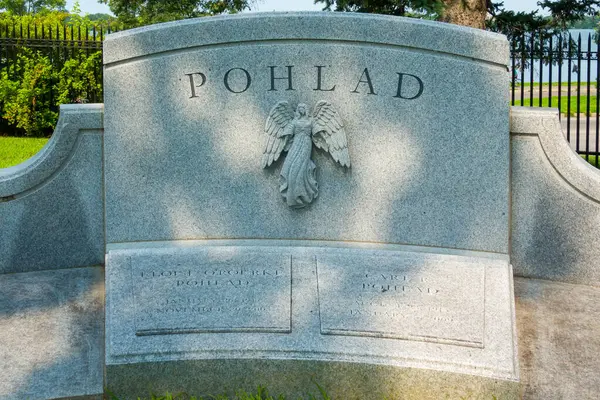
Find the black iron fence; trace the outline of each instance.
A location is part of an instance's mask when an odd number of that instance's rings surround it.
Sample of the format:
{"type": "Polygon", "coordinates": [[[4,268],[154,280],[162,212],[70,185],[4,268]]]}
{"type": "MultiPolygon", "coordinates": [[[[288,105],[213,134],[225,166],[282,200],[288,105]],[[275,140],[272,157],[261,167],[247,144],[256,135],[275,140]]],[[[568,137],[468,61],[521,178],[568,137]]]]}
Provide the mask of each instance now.
{"type": "MultiPolygon", "coordinates": [[[[0,68],[7,73],[9,77],[19,75],[19,69],[20,55],[27,51],[48,58],[53,71],[61,71],[67,61],[72,59],[81,60],[95,52],[102,51],[102,42],[106,34],[114,31],[114,27],[101,25],[95,26],[58,24],[54,25],[32,24],[0,24],[0,68]]],[[[82,102],[102,102],[102,91],[91,88],[82,102]]],[[[101,57],[98,57],[97,65],[93,65],[93,72],[97,82],[102,82],[102,64],[101,57]]],[[[58,110],[58,105],[53,101],[55,96],[54,89],[56,82],[51,81],[47,95],[54,110],[58,110]]],[[[56,75],[50,79],[57,79],[56,75]]]]}
{"type": "Polygon", "coordinates": [[[560,116],[564,134],[573,149],[598,168],[600,161],[599,153],[600,127],[600,96],[598,96],[598,79],[600,75],[600,64],[598,60],[598,46],[592,32],[543,37],[541,34],[526,34],[511,41],[511,65],[512,69],[511,90],[511,104],[534,107],[547,107],[560,110],[560,116]]]}

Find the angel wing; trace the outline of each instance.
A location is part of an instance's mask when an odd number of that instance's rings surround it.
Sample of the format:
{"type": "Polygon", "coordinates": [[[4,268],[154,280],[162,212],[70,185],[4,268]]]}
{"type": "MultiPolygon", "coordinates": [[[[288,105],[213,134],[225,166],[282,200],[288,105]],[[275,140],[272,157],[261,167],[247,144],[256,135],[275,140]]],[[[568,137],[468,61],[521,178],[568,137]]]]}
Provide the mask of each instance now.
{"type": "Polygon", "coordinates": [[[262,159],[262,165],[264,169],[269,166],[278,159],[282,151],[287,151],[293,138],[293,124],[289,123],[294,119],[294,112],[287,101],[280,101],[271,110],[267,119],[265,127],[265,142],[262,159]]]}
{"type": "Polygon", "coordinates": [[[313,136],[312,134],[313,143],[318,147],[330,153],[334,160],[343,166],[350,167],[350,159],[348,150],[347,139],[342,120],[340,116],[334,108],[332,104],[326,101],[319,101],[315,107],[313,114],[314,121],[313,126],[313,136]]]}

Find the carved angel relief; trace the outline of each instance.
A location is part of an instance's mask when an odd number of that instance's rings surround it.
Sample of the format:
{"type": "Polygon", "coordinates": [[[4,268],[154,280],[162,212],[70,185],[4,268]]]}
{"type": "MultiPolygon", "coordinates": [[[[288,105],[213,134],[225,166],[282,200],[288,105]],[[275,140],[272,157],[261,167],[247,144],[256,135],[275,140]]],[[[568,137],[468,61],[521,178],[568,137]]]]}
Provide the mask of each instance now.
{"type": "Polygon", "coordinates": [[[341,166],[349,168],[350,164],[346,134],[339,114],[328,101],[319,101],[315,107],[312,114],[307,114],[307,105],[298,104],[295,114],[287,101],[281,101],[272,108],[268,117],[265,128],[266,135],[262,161],[263,169],[271,166],[280,156],[282,152],[287,152],[287,156],[283,164],[280,174],[280,191],[288,206],[295,208],[301,208],[311,203],[318,196],[318,184],[316,180],[316,167],[311,158],[313,144],[317,147],[329,153],[341,166]]]}

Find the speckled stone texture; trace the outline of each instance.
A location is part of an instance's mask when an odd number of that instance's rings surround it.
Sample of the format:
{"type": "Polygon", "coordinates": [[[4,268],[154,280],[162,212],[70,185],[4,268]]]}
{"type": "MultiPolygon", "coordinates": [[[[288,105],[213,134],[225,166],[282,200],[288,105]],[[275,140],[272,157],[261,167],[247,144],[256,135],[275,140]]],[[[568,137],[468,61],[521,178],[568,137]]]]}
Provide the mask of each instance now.
{"type": "Polygon", "coordinates": [[[108,35],[105,44],[105,186],[107,243],[193,239],[298,239],[392,243],[508,253],[509,156],[507,70],[508,44],[504,36],[446,24],[382,16],[324,13],[265,13],[175,22],[108,35]],[[261,168],[265,122],[272,106],[284,99],[294,106],[302,101],[312,108],[320,100],[328,100],[341,115],[347,133],[352,169],[345,171],[322,151],[313,150],[320,196],[305,210],[290,210],[279,194],[279,162],[268,171],[261,168]]]}
{"type": "Polygon", "coordinates": [[[90,267],[0,275],[0,400],[29,399],[101,399],[103,391],[104,284],[102,267],[90,267]]]}
{"type": "Polygon", "coordinates": [[[600,288],[539,280],[520,278],[515,278],[515,288],[520,364],[524,399],[596,399],[600,390],[600,314],[600,288]]]}
{"type": "Polygon", "coordinates": [[[346,248],[307,246],[297,243],[292,246],[237,246],[238,241],[220,246],[172,242],[113,248],[107,254],[107,289],[106,384],[111,391],[126,398],[167,391],[209,395],[236,388],[250,390],[261,383],[295,396],[301,394],[299,388],[309,389],[311,375],[338,399],[362,399],[386,395],[421,395],[425,398],[470,393],[477,398],[516,398],[519,387],[511,268],[506,260],[491,254],[435,254],[400,250],[392,247],[346,248]]]}
{"type": "Polygon", "coordinates": [[[17,166],[0,170],[0,274],[95,265],[102,264],[104,257],[103,203],[102,196],[102,128],[103,104],[84,105],[61,105],[60,117],[54,134],[46,146],[32,158],[17,166]]]}
{"type": "Polygon", "coordinates": [[[106,385],[127,398],[165,390],[204,394],[239,387],[250,390],[262,382],[298,396],[298,381],[308,389],[311,375],[316,372],[334,396],[345,399],[390,395],[408,398],[473,397],[517,398],[519,384],[511,268],[509,261],[509,172],[508,43],[504,36],[452,25],[383,16],[327,13],[268,13],[180,21],[108,35],[104,49],[105,140],[104,145],[107,292],[106,385]],[[343,121],[352,168],[340,168],[325,151],[312,150],[319,196],[305,209],[291,209],[281,197],[279,177],[283,157],[267,170],[262,168],[266,121],[272,107],[285,100],[293,110],[301,102],[310,110],[321,101],[328,101],[343,121]]]}
{"type": "Polygon", "coordinates": [[[521,276],[600,286],[600,236],[597,231],[600,224],[600,171],[587,163],[572,151],[562,134],[557,112],[552,110],[512,107],[511,112],[512,175],[512,202],[511,259],[516,275],[521,276]]]}

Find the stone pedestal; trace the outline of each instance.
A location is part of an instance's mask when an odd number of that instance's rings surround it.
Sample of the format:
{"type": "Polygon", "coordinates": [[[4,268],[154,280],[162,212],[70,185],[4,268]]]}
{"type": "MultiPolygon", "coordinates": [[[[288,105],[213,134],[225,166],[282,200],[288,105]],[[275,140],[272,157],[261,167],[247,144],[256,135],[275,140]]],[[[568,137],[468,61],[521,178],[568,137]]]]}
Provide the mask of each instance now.
{"type": "Polygon", "coordinates": [[[112,391],[133,397],[147,393],[151,389],[154,393],[183,391],[197,395],[214,394],[237,389],[253,390],[258,383],[294,396],[315,388],[311,378],[336,398],[353,399],[376,398],[386,395],[390,398],[436,398],[445,393],[455,397],[467,393],[517,399],[518,385],[512,280],[512,271],[506,259],[497,255],[460,252],[453,254],[435,254],[423,249],[403,250],[393,246],[358,248],[353,246],[301,247],[303,243],[273,242],[268,246],[247,241],[244,246],[222,242],[175,247],[170,243],[111,249],[107,257],[107,384],[112,391]]]}

